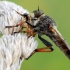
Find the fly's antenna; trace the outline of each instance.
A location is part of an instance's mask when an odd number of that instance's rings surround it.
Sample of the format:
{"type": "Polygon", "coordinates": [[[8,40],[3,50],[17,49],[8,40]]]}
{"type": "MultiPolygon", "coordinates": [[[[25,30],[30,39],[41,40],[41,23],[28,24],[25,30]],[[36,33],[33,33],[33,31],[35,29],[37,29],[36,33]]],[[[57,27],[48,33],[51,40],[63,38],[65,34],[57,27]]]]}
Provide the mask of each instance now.
{"type": "Polygon", "coordinates": [[[38,12],[39,10],[39,4],[38,6],[38,12]]]}

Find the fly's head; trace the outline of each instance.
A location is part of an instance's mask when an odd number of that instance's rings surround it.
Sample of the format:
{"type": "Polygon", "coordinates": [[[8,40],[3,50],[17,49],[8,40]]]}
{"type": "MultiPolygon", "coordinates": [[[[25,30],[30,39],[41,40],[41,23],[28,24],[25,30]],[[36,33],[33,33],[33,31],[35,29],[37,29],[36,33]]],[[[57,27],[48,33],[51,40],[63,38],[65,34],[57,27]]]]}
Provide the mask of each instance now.
{"type": "Polygon", "coordinates": [[[38,6],[38,10],[35,10],[33,11],[34,15],[35,18],[39,18],[40,16],[44,14],[44,13],[41,9],[40,11],[38,6]]]}

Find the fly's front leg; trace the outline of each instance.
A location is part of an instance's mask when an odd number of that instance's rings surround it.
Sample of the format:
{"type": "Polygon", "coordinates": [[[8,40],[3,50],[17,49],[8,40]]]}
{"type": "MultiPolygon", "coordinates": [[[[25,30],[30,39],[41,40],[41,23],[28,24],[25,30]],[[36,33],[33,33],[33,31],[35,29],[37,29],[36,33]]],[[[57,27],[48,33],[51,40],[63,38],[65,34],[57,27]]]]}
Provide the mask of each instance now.
{"type": "Polygon", "coordinates": [[[5,26],[5,28],[12,28],[24,25],[25,22],[23,20],[21,23],[13,26],[5,26]]]}
{"type": "Polygon", "coordinates": [[[23,20],[21,23],[13,26],[5,26],[5,28],[12,28],[14,31],[14,27],[16,27],[20,26],[21,29],[17,32],[12,32],[13,34],[18,33],[22,31],[24,27],[23,27],[25,23],[23,20]]]}

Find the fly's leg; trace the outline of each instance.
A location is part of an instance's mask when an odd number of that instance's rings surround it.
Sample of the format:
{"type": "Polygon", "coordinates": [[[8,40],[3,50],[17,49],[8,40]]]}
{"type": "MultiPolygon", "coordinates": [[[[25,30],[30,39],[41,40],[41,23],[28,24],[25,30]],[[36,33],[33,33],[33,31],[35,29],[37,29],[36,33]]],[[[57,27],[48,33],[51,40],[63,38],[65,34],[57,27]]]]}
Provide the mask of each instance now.
{"type": "MultiPolygon", "coordinates": [[[[24,24],[27,24],[23,21],[21,23],[13,26],[5,26],[5,28],[12,28],[13,30],[11,31],[14,31],[14,27],[16,27],[20,26],[21,29],[17,32],[12,32],[13,34],[22,32],[23,28],[24,28],[24,24]]],[[[28,25],[26,25],[26,26],[27,26],[28,25]]],[[[25,28],[26,28],[26,27],[25,26],[25,28]]],[[[24,32],[23,31],[23,33],[24,33],[24,32]]]]}
{"type": "Polygon", "coordinates": [[[28,60],[31,56],[37,52],[52,52],[53,48],[51,51],[49,48],[49,47],[46,47],[42,48],[38,48],[34,50],[28,58],[25,59],[28,60]]]}
{"type": "Polygon", "coordinates": [[[29,37],[31,36],[35,37],[33,36],[35,35],[33,30],[29,28],[30,29],[26,30],[26,34],[27,33],[29,37]]]}
{"type": "Polygon", "coordinates": [[[24,25],[25,22],[23,20],[21,23],[13,26],[5,26],[5,28],[12,28],[24,25]]]}
{"type": "Polygon", "coordinates": [[[43,53],[45,50],[46,49],[50,49],[51,50],[46,50],[46,53],[47,51],[51,52],[55,49],[52,48],[52,44],[46,40],[42,38],[42,37],[38,35],[38,37],[46,46],[46,48],[45,49],[43,47],[43,53]]]}
{"type": "Polygon", "coordinates": [[[28,60],[31,56],[37,52],[51,52],[55,49],[52,48],[52,44],[44,39],[38,35],[38,37],[46,46],[47,47],[39,48],[35,49],[28,58],[25,59],[28,60]]]}

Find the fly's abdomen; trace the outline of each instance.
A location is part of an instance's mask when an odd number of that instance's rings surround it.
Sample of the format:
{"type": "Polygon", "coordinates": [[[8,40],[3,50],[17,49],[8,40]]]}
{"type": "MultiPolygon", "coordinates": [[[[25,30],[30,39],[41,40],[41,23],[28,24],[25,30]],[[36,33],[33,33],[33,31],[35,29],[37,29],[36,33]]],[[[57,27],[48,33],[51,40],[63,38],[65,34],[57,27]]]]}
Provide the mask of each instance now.
{"type": "Polygon", "coordinates": [[[57,29],[57,28],[52,27],[51,30],[52,31],[51,36],[48,37],[60,48],[60,49],[70,60],[70,47],[66,41],[62,36],[60,33],[57,29]]]}

